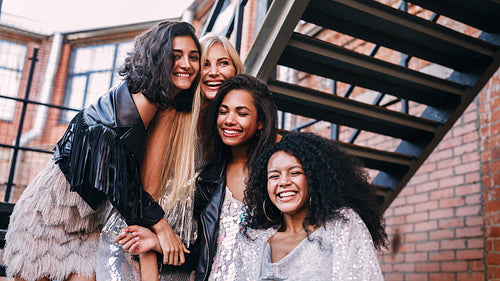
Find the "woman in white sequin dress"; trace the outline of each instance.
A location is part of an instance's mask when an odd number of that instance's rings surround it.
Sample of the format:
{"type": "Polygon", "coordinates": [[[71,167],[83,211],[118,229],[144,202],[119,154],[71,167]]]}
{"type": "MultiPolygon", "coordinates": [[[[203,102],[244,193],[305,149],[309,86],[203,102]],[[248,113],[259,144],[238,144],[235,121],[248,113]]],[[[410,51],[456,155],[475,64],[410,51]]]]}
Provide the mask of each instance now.
{"type": "Polygon", "coordinates": [[[354,280],[377,281],[383,278],[375,249],[385,246],[386,236],[382,216],[378,209],[373,190],[368,183],[364,171],[353,157],[341,151],[332,141],[311,133],[291,133],[285,135],[282,140],[260,155],[252,167],[244,201],[247,205],[241,232],[237,238],[236,262],[236,280],[354,280]]]}

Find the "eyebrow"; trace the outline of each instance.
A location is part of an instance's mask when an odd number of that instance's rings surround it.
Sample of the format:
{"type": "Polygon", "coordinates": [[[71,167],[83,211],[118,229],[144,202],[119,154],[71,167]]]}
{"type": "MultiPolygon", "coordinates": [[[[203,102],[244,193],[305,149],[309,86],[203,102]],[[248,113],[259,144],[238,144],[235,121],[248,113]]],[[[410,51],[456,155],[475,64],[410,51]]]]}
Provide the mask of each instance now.
{"type": "MultiPolygon", "coordinates": [[[[179,49],[173,49],[173,52],[178,52],[183,53],[183,50],[179,49]]],[[[188,52],[190,53],[194,53],[199,54],[199,51],[195,50],[191,50],[191,51],[188,52]]]]}
{"type": "MultiPolygon", "coordinates": [[[[293,166],[289,168],[287,169],[290,170],[297,168],[303,169],[301,166],[297,165],[295,166],[293,166]]],[[[270,170],[269,169],[268,174],[271,173],[275,172],[279,172],[278,170],[274,169],[275,170],[270,170]]]]}
{"type": "MultiPolygon", "coordinates": [[[[251,109],[246,106],[238,106],[237,105],[236,110],[247,109],[245,110],[249,110],[251,109]]],[[[222,103],[219,107],[229,108],[227,105],[223,104],[222,103]]]]}

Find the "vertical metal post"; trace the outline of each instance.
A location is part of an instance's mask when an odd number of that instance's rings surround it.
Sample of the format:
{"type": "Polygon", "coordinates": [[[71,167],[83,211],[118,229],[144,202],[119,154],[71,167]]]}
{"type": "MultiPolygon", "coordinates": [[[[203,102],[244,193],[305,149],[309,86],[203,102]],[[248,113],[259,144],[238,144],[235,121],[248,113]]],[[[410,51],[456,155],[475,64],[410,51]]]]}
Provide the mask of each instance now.
{"type": "MultiPolygon", "coordinates": [[[[334,140],[338,140],[339,138],[339,127],[337,124],[333,123],[331,123],[330,128],[330,139],[334,140]]],[[[333,95],[337,95],[337,81],[335,80],[331,80],[332,82],[332,91],[331,91],[333,95]]]]}
{"type": "Polygon", "coordinates": [[[31,65],[27,83],[26,90],[21,113],[18,130],[15,143],[14,148],[11,165],[9,173],[9,178],[7,184],[4,198],[4,202],[8,202],[10,198],[10,194],[12,189],[15,171],[17,162],[17,158],[19,150],[19,145],[25,118],[28,102],[31,87],[36,63],[39,60],[37,59],[39,48],[34,48],[32,58],[28,59],[31,60],[31,65]]]}
{"type": "Polygon", "coordinates": [[[238,2],[238,6],[236,12],[237,12],[236,21],[236,37],[235,48],[238,54],[240,54],[241,49],[242,31],[244,15],[244,9],[246,5],[247,1],[248,0],[242,0],[238,2]]]}

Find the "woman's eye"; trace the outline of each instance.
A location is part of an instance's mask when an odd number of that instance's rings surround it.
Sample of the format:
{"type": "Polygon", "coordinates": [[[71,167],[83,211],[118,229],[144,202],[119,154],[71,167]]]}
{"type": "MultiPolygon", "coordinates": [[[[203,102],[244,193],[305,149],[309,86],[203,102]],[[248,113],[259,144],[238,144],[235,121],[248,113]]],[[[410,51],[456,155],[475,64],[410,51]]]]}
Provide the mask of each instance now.
{"type": "Polygon", "coordinates": [[[198,61],[199,59],[199,57],[197,56],[192,56],[189,58],[193,61],[198,61]]]}
{"type": "Polygon", "coordinates": [[[224,61],[220,62],[221,67],[222,66],[226,66],[229,65],[229,62],[225,61],[224,61]]]}
{"type": "Polygon", "coordinates": [[[271,175],[267,178],[270,179],[277,179],[278,177],[278,175],[271,175]]]}

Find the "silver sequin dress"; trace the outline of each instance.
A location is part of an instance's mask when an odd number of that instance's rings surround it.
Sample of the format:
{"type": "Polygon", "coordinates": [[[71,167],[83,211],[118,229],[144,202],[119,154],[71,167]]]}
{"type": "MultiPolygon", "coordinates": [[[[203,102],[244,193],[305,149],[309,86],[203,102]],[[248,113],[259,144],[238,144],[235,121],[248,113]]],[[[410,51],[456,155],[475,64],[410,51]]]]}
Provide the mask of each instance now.
{"type": "MultiPolygon", "coordinates": [[[[97,256],[96,277],[97,281],[137,281],[141,280],[140,273],[140,266],[138,256],[132,256],[129,252],[124,250],[118,243],[114,243],[114,239],[118,236],[127,225],[123,217],[114,209],[104,227],[100,235],[100,239],[97,249],[97,256]]],[[[164,268],[160,262],[159,267],[159,281],[189,281],[191,272],[185,271],[179,268],[178,270],[173,267],[164,268]]],[[[169,218],[169,212],[166,211],[165,218],[176,232],[180,233],[182,227],[174,223],[175,215],[180,212],[174,212],[169,218]]],[[[165,209],[168,196],[167,191],[159,198],[159,204],[165,209]]],[[[196,233],[192,233],[190,236],[192,242],[196,239],[196,233]]],[[[191,208],[193,204],[186,204],[191,208]]],[[[186,210],[192,213],[192,209],[186,210]]],[[[187,200],[191,200],[189,196],[187,200]]]]}
{"type": "Polygon", "coordinates": [[[225,197],[222,208],[220,218],[220,222],[216,253],[208,281],[221,281],[225,280],[230,281],[234,281],[236,270],[234,263],[236,239],[239,229],[244,204],[240,201],[234,198],[230,190],[226,187],[225,197]]]}
{"type": "Polygon", "coordinates": [[[346,280],[354,280],[375,281],[384,280],[370,234],[364,223],[357,213],[350,209],[342,209],[342,213],[347,220],[333,220],[326,223],[325,227],[320,227],[297,245],[289,254],[279,261],[274,263],[271,262],[271,251],[268,239],[276,233],[277,229],[255,230],[250,230],[249,234],[253,241],[242,234],[238,234],[235,265],[237,269],[235,280],[246,280],[250,281],[263,280],[290,280],[298,281],[331,280],[341,281],[346,280]]]}

